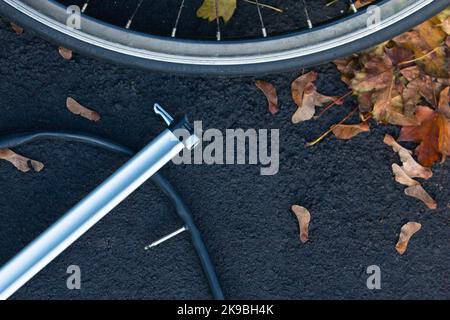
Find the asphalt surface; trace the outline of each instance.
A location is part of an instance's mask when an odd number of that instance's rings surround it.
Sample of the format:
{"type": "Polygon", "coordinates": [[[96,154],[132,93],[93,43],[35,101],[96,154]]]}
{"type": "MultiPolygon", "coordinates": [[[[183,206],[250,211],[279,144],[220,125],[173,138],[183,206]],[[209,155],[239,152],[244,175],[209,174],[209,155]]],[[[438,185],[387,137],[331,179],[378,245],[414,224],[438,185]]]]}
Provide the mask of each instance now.
{"type": "MultiPolygon", "coordinates": [[[[4,20],[0,24],[0,133],[38,129],[78,130],[97,134],[136,148],[142,147],[165,127],[152,112],[152,104],[157,101],[174,113],[186,113],[192,120],[202,120],[205,129],[271,128],[280,130],[280,172],[274,176],[259,176],[259,165],[167,165],[163,170],[185,198],[193,213],[214,261],[226,297],[232,299],[450,299],[450,253],[449,162],[433,167],[434,177],[422,184],[438,202],[438,209],[430,212],[422,203],[404,195],[402,186],[393,181],[390,166],[399,159],[382,141],[385,133],[398,135],[398,128],[391,126],[374,126],[370,134],[363,134],[347,142],[330,137],[314,147],[305,147],[305,143],[318,136],[332,124],[343,118],[356,104],[350,98],[344,106],[333,108],[318,120],[296,125],[289,123],[295,107],[290,97],[290,83],[301,71],[263,77],[278,86],[281,113],[273,116],[267,112],[266,100],[254,84],[255,78],[191,78],[143,72],[112,65],[77,55],[72,61],[65,61],[59,55],[56,47],[28,33],[15,35],[4,20]],[[301,204],[311,211],[310,241],[302,246],[299,242],[297,221],[289,209],[292,204],[301,204]],[[415,235],[403,257],[397,254],[395,246],[401,226],[408,221],[419,221],[423,228],[415,235]],[[65,101],[69,95],[100,113],[103,120],[94,124],[67,111],[65,101]],[[368,290],[366,268],[375,264],[381,268],[381,290],[368,290]]],[[[108,298],[165,299],[209,299],[210,294],[194,250],[186,233],[150,251],[142,249],[150,242],[180,227],[181,223],[165,196],[149,181],[107,216],[14,295],[13,299],[104,299],[108,298]],[[72,264],[81,266],[82,290],[68,290],[66,286],[66,268],[72,264]]],[[[127,160],[123,157],[78,143],[42,141],[14,149],[19,153],[43,162],[46,167],[41,173],[21,173],[4,161],[0,161],[0,264],[5,262],[127,160]]],[[[314,69],[320,74],[317,83],[320,93],[340,95],[347,91],[333,65],[325,64],[314,69]]]]}

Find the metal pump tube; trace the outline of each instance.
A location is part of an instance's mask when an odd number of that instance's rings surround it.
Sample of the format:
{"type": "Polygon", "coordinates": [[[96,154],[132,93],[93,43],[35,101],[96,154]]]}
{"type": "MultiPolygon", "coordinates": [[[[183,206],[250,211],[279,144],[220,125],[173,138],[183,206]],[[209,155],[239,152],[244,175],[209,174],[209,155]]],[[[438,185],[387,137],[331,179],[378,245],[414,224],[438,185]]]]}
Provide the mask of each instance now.
{"type": "Polygon", "coordinates": [[[165,130],[93,191],[82,200],[37,238],[27,246],[5,265],[0,270],[0,299],[5,299],[9,297],[94,225],[140,186],[175,156],[186,147],[192,148],[197,140],[192,130],[188,130],[191,136],[182,143],[173,132],[177,128],[190,128],[186,118],[173,125],[173,119],[164,116],[165,111],[159,105],[155,105],[155,112],[163,117],[171,127],[165,130]]]}

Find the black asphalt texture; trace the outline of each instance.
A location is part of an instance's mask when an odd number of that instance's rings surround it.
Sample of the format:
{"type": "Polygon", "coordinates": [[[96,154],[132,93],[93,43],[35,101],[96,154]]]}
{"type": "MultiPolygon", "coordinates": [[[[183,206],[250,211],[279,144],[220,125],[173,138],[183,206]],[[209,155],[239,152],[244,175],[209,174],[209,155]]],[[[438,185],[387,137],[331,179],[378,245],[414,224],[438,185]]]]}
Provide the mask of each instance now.
{"type": "MultiPolygon", "coordinates": [[[[450,245],[449,162],[433,166],[434,176],[422,184],[438,202],[438,210],[429,210],[420,202],[403,194],[403,187],[393,180],[390,164],[399,162],[398,156],[382,142],[385,132],[397,136],[399,131],[395,126],[373,126],[372,130],[349,141],[341,141],[331,136],[312,148],[304,145],[341,119],[355,106],[355,101],[349,98],[343,106],[334,107],[317,120],[294,126],[289,120],[296,108],[290,96],[290,83],[301,71],[262,77],[276,85],[282,110],[274,117],[268,112],[266,99],[255,86],[255,78],[192,78],[143,72],[109,64],[78,55],[71,61],[62,60],[56,46],[35,37],[29,32],[17,36],[6,21],[0,21],[0,133],[45,129],[75,130],[98,134],[134,148],[142,147],[163,130],[164,125],[152,111],[153,102],[159,102],[173,113],[185,113],[193,120],[202,120],[204,128],[280,129],[280,171],[275,176],[261,176],[259,165],[175,165],[171,162],[162,170],[176,186],[188,204],[203,235],[227,299],[450,299],[450,245]],[[303,245],[299,242],[297,221],[289,207],[294,204],[305,206],[311,211],[310,241],[303,245]],[[423,227],[412,239],[406,253],[400,257],[395,248],[401,226],[408,221],[419,221],[423,227]],[[64,105],[68,95],[101,113],[101,122],[94,123],[70,113],[64,105]],[[381,290],[368,290],[366,268],[377,264],[381,269],[381,290]]],[[[205,278],[187,232],[149,251],[143,251],[146,244],[182,226],[167,198],[149,181],[108,215],[15,294],[14,299],[211,299],[205,278]],[[68,290],[66,285],[68,265],[79,265],[82,273],[82,290],[68,290]]],[[[22,173],[5,161],[0,161],[0,263],[4,263],[124,163],[126,158],[82,144],[50,141],[43,141],[16,148],[16,152],[43,162],[46,168],[40,173],[22,173]]],[[[341,95],[347,91],[332,63],[313,68],[319,73],[317,84],[319,91],[326,94],[341,95]]]]}

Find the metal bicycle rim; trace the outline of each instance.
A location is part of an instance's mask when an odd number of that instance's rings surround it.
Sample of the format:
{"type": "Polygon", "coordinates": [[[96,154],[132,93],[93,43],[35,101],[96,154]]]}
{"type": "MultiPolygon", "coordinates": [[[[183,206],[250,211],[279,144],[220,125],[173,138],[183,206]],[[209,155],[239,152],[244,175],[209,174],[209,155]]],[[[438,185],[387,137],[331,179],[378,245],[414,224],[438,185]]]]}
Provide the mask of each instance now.
{"type": "Polygon", "coordinates": [[[53,1],[31,0],[2,0],[20,12],[54,30],[78,40],[112,52],[143,59],[178,64],[206,66],[233,66],[277,62],[316,54],[369,37],[373,34],[415,14],[433,2],[433,0],[398,0],[384,1],[378,5],[380,21],[377,25],[368,26],[368,20],[374,12],[364,11],[334,23],[307,31],[258,40],[217,42],[213,41],[198,41],[174,39],[149,35],[116,27],[83,15],[81,19],[82,30],[77,30],[66,26],[67,15],[66,8],[53,1]]]}

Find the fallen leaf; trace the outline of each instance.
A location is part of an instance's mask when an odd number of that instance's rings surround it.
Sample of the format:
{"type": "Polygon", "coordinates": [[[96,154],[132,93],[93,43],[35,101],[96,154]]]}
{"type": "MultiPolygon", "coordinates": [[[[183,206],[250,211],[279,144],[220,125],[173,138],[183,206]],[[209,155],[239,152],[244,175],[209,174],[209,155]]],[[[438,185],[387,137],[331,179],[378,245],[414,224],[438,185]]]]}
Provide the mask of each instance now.
{"type": "Polygon", "coordinates": [[[371,4],[374,0],[356,0],[354,3],[355,7],[358,9],[364,6],[371,4]]]}
{"type": "Polygon", "coordinates": [[[430,196],[420,184],[410,186],[405,189],[405,194],[412,197],[416,198],[424,202],[429,209],[435,209],[437,208],[437,204],[434,199],[430,196]]]}
{"type": "Polygon", "coordinates": [[[276,91],[275,87],[271,84],[267,82],[259,80],[256,81],[256,86],[263,92],[266,97],[268,101],[268,109],[271,114],[274,115],[279,111],[277,94],[276,91]]]}
{"type": "Polygon", "coordinates": [[[404,150],[409,153],[411,154],[413,153],[409,150],[405,148],[395,141],[395,140],[391,135],[387,134],[386,133],[383,142],[388,145],[391,146],[394,151],[394,152],[398,153],[402,150],[404,150]]]}
{"type": "Polygon", "coordinates": [[[393,41],[400,46],[406,48],[410,49],[414,52],[415,58],[415,62],[419,65],[430,75],[439,78],[443,78],[448,77],[448,61],[447,56],[448,52],[447,48],[443,45],[447,34],[440,28],[436,27],[436,25],[431,18],[412,30],[394,38],[393,41]]]}
{"type": "Polygon", "coordinates": [[[73,55],[72,50],[71,50],[63,47],[59,47],[59,51],[58,49],[60,55],[66,60],[71,60],[73,55]]]}
{"type": "Polygon", "coordinates": [[[23,34],[24,30],[21,26],[18,25],[13,22],[10,23],[11,27],[15,33],[19,35],[23,34]]]}
{"type": "Polygon", "coordinates": [[[402,255],[404,254],[407,248],[409,242],[412,236],[421,229],[421,224],[416,222],[409,222],[402,226],[399,237],[399,239],[396,245],[396,249],[399,254],[402,255]]]}
{"type": "Polygon", "coordinates": [[[419,67],[416,65],[414,66],[412,66],[404,68],[400,70],[400,74],[406,78],[406,80],[411,81],[415,80],[416,79],[421,75],[421,71],[419,67]]]}
{"type": "Polygon", "coordinates": [[[236,0],[202,0],[204,1],[197,11],[197,17],[201,18],[206,19],[210,22],[216,20],[217,16],[222,17],[225,22],[228,22],[234,14],[236,7],[236,0]],[[216,10],[216,1],[217,1],[217,8],[216,10]]]}
{"type": "Polygon", "coordinates": [[[419,178],[428,179],[432,177],[432,171],[428,168],[424,167],[415,161],[410,150],[403,147],[395,141],[393,137],[388,134],[386,134],[384,138],[384,143],[392,147],[395,152],[399,154],[400,159],[403,164],[401,168],[410,178],[419,178]]]}
{"type": "Polygon", "coordinates": [[[450,17],[448,18],[442,22],[442,28],[444,32],[448,35],[450,35],[450,17]]]}
{"type": "Polygon", "coordinates": [[[350,139],[359,134],[359,133],[366,132],[370,131],[370,128],[367,122],[362,122],[358,124],[345,125],[347,124],[338,124],[334,126],[333,125],[332,131],[335,136],[339,139],[350,139]]]}
{"type": "Polygon", "coordinates": [[[416,117],[420,124],[416,126],[406,126],[402,127],[399,139],[399,141],[412,141],[419,144],[415,151],[416,152],[419,163],[424,166],[431,167],[433,163],[437,161],[442,157],[443,159],[450,154],[450,121],[443,113],[424,106],[419,106],[416,111],[416,117]]]}
{"type": "Polygon", "coordinates": [[[23,172],[27,172],[31,169],[32,169],[37,172],[41,171],[44,167],[44,166],[41,162],[34,160],[28,158],[18,154],[9,149],[0,149],[0,159],[2,159],[8,161],[12,164],[19,170],[23,172]]]}
{"type": "Polygon", "coordinates": [[[395,176],[395,180],[399,183],[403,185],[410,186],[414,186],[419,184],[419,182],[418,182],[407,175],[401,167],[397,164],[392,164],[392,170],[395,176]]]}
{"type": "Polygon", "coordinates": [[[307,84],[312,82],[316,80],[317,78],[317,73],[313,71],[311,71],[296,78],[291,84],[291,94],[294,101],[297,105],[297,106],[301,106],[302,104],[304,91],[307,84]]]}
{"type": "Polygon", "coordinates": [[[450,87],[447,87],[441,91],[439,100],[438,109],[441,113],[443,113],[449,120],[450,118],[450,87]]]}
{"type": "Polygon", "coordinates": [[[297,205],[293,205],[291,208],[292,212],[293,211],[297,218],[299,223],[300,235],[300,240],[303,244],[309,240],[309,225],[311,218],[309,211],[305,208],[301,206],[297,205]]]}
{"type": "Polygon", "coordinates": [[[413,125],[417,124],[415,117],[411,116],[406,116],[403,111],[403,101],[401,95],[393,88],[394,84],[393,78],[391,78],[391,86],[384,89],[373,95],[375,101],[372,112],[373,118],[382,123],[386,123],[405,126],[409,125],[413,125]]]}
{"type": "Polygon", "coordinates": [[[80,104],[74,99],[70,97],[68,97],[66,101],[66,105],[69,111],[77,115],[79,115],[85,118],[95,122],[99,121],[101,118],[100,114],[88,108],[83,106],[80,104]]]}
{"type": "Polygon", "coordinates": [[[344,103],[338,97],[332,96],[326,96],[318,93],[313,82],[317,79],[317,73],[312,71],[299,77],[291,83],[291,91],[292,97],[298,108],[292,117],[292,122],[295,124],[312,119],[315,113],[315,107],[321,106],[325,103],[332,102],[339,104],[344,103]]]}

